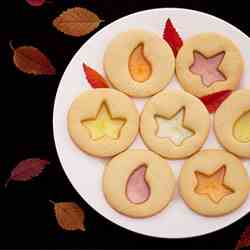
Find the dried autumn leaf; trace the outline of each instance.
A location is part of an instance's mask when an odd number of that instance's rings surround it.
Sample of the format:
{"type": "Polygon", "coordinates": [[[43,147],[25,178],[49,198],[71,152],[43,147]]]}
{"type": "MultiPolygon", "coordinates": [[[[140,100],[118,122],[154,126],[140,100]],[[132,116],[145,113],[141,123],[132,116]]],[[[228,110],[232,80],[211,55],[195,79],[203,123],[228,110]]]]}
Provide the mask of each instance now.
{"type": "Polygon", "coordinates": [[[15,167],[11,173],[11,175],[7,181],[6,182],[5,187],[8,185],[9,181],[13,180],[16,181],[26,181],[31,179],[41,174],[46,165],[47,165],[50,163],[46,160],[44,160],[36,158],[30,158],[32,159],[27,159],[22,161],[15,167]]]}
{"type": "Polygon", "coordinates": [[[37,75],[52,75],[56,73],[56,71],[54,67],[51,63],[47,56],[43,54],[40,50],[34,47],[30,46],[22,46],[16,49],[15,50],[10,42],[10,46],[14,53],[13,58],[14,63],[18,69],[24,72],[25,73],[37,75]]]}
{"type": "Polygon", "coordinates": [[[83,63],[83,67],[86,77],[86,78],[90,84],[93,88],[107,88],[109,87],[105,79],[96,71],[90,67],[83,63]]]}
{"type": "Polygon", "coordinates": [[[200,99],[207,108],[207,109],[209,112],[210,113],[214,113],[225,100],[232,92],[231,90],[227,90],[218,92],[205,96],[201,97],[200,99]]]}
{"type": "Polygon", "coordinates": [[[238,250],[242,248],[249,247],[250,245],[250,225],[248,225],[245,229],[243,233],[242,233],[240,238],[236,245],[235,250],[238,250]]]}
{"type": "Polygon", "coordinates": [[[45,2],[45,0],[26,0],[26,2],[30,5],[34,7],[38,7],[42,6],[45,2]]]}
{"type": "Polygon", "coordinates": [[[88,9],[78,7],[74,7],[63,12],[61,15],[54,19],[53,24],[55,28],[56,28],[60,31],[68,35],[78,37],[83,36],[91,32],[97,28],[101,22],[101,21],[97,15],[91,11],[87,10],[88,9]]]}
{"type": "Polygon", "coordinates": [[[183,43],[182,39],[181,38],[176,30],[173,25],[170,19],[167,19],[164,30],[163,36],[164,40],[168,42],[168,43],[172,49],[175,56],[177,56],[177,54],[180,48],[182,47],[183,43]]]}
{"type": "Polygon", "coordinates": [[[80,230],[85,231],[84,221],[85,217],[84,211],[75,203],[73,202],[62,202],[56,203],[52,201],[50,202],[54,204],[54,209],[56,217],[58,223],[63,229],[68,230],[80,230]]]}

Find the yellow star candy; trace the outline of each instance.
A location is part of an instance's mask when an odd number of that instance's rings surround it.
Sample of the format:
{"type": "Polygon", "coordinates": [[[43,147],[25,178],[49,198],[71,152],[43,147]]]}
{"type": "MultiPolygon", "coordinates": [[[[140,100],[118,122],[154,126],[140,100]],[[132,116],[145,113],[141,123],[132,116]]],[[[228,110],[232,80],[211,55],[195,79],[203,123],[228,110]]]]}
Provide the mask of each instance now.
{"type": "Polygon", "coordinates": [[[120,134],[120,132],[125,123],[125,119],[117,118],[113,118],[110,112],[106,103],[103,103],[100,108],[98,113],[97,114],[96,118],[81,121],[82,125],[86,127],[89,130],[91,138],[94,140],[98,140],[106,136],[112,139],[118,139],[120,134]]]}
{"type": "Polygon", "coordinates": [[[222,167],[217,170],[217,171],[210,175],[207,175],[198,171],[195,172],[195,173],[197,180],[197,185],[195,188],[195,192],[198,194],[203,195],[207,195],[209,199],[215,203],[219,203],[224,197],[233,193],[234,191],[229,187],[224,184],[224,177],[226,172],[226,168],[227,167],[223,166],[222,167]]]}
{"type": "Polygon", "coordinates": [[[194,135],[194,132],[189,129],[184,127],[183,123],[184,117],[184,113],[185,113],[184,109],[181,109],[176,115],[169,119],[167,119],[161,116],[156,116],[155,118],[158,126],[157,135],[158,137],[170,139],[174,144],[178,146],[182,144],[185,139],[194,135]]]}

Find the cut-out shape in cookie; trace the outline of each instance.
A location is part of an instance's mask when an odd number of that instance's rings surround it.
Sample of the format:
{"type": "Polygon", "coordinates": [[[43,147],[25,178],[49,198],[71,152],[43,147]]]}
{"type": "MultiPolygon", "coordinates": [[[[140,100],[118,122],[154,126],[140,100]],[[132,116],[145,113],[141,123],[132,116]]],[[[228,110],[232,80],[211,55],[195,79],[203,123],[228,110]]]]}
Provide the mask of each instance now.
{"type": "Polygon", "coordinates": [[[151,151],[143,150],[127,150],[110,160],[105,167],[103,177],[103,192],[107,201],[112,208],[123,214],[131,217],[140,218],[152,216],[158,213],[168,205],[172,198],[175,188],[175,178],[166,160],[151,151]]]}
{"type": "Polygon", "coordinates": [[[150,188],[145,179],[146,172],[147,168],[147,166],[143,165],[144,166],[140,166],[136,169],[134,171],[129,177],[128,182],[127,180],[126,193],[128,198],[131,202],[136,204],[145,202],[149,198],[150,194],[150,188]]]}
{"type": "Polygon", "coordinates": [[[236,139],[241,142],[245,143],[250,142],[250,110],[246,112],[235,122],[234,127],[234,131],[233,133],[236,139]]]}
{"type": "Polygon", "coordinates": [[[84,92],[76,98],[71,105],[68,114],[68,131],[74,143],[83,151],[95,156],[106,157],[115,155],[125,150],[133,141],[138,133],[139,121],[139,115],[133,101],[126,95],[113,89],[103,88],[96,89],[84,92]]]}
{"type": "Polygon", "coordinates": [[[203,103],[197,98],[184,91],[178,90],[165,90],[152,97],[145,105],[140,120],[140,131],[143,141],[148,147],[148,148],[166,158],[173,159],[179,159],[187,157],[199,150],[207,138],[209,130],[209,114],[203,103]]]}
{"type": "Polygon", "coordinates": [[[126,121],[124,119],[118,118],[113,118],[106,103],[104,102],[101,106],[101,107],[97,115],[94,119],[84,120],[82,120],[82,125],[88,128],[90,133],[90,135],[93,140],[97,140],[102,138],[106,136],[112,139],[118,139],[120,134],[120,132],[126,121]]]}
{"type": "Polygon", "coordinates": [[[226,80],[225,76],[223,74],[219,69],[219,67],[222,62],[224,58],[225,52],[220,53],[216,55],[212,56],[208,58],[197,51],[195,51],[194,54],[194,61],[192,65],[190,66],[190,70],[191,72],[200,76],[202,80],[202,82],[205,86],[209,86],[218,81],[222,81],[226,80]]]}
{"type": "Polygon", "coordinates": [[[188,92],[198,97],[202,97],[226,90],[234,90],[239,85],[242,75],[244,67],[244,62],[240,52],[236,45],[229,39],[219,34],[211,32],[209,33],[200,33],[186,40],[178,53],[176,60],[176,74],[179,81],[183,88],[188,92]]]}
{"type": "Polygon", "coordinates": [[[223,150],[203,150],[193,156],[187,160],[185,162],[181,169],[179,180],[180,193],[188,207],[200,214],[207,216],[220,216],[233,211],[241,206],[248,196],[250,185],[248,174],[241,161],[233,155],[223,150]]]}
{"type": "Polygon", "coordinates": [[[140,97],[152,96],[162,90],[171,80],[175,70],[175,58],[171,48],[166,41],[165,41],[155,33],[138,29],[134,29],[119,34],[111,41],[106,50],[104,56],[104,69],[110,82],[113,87],[129,95],[129,96],[140,97]]]}
{"type": "Polygon", "coordinates": [[[142,43],[138,45],[131,54],[129,60],[128,65],[131,76],[135,81],[140,82],[144,82],[149,79],[151,74],[152,74],[152,68],[150,63],[147,59],[144,54],[144,43],[143,45],[142,43]]]}
{"type": "Polygon", "coordinates": [[[215,133],[219,141],[226,149],[235,154],[241,157],[245,157],[250,158],[250,90],[245,89],[241,89],[233,92],[221,105],[217,110],[214,117],[214,123],[215,133]]]}
{"type": "Polygon", "coordinates": [[[155,117],[158,127],[157,132],[157,136],[163,138],[167,138],[171,140],[177,146],[182,144],[184,140],[194,135],[194,133],[189,129],[184,126],[183,122],[184,122],[185,111],[186,110],[182,109],[181,110],[177,112],[174,116],[169,119],[165,119],[167,118],[161,116],[157,116],[155,117]]]}
{"type": "Polygon", "coordinates": [[[224,197],[233,193],[234,192],[231,188],[224,184],[224,178],[226,171],[226,166],[223,166],[220,168],[215,172],[210,175],[205,174],[201,172],[197,171],[195,173],[197,180],[197,186],[195,187],[195,191],[196,193],[201,195],[205,195],[215,203],[219,203],[224,197]]]}

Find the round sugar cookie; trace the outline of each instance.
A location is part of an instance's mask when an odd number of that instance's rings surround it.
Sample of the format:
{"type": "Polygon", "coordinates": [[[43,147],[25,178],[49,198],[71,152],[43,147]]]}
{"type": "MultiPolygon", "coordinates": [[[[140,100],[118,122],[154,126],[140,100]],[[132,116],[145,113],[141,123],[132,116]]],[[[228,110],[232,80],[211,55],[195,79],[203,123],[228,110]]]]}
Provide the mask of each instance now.
{"type": "Polygon", "coordinates": [[[250,184],[247,172],[240,160],[228,152],[221,150],[204,150],[193,156],[185,162],[181,170],[179,178],[179,187],[180,193],[188,207],[189,207],[194,211],[202,215],[209,216],[220,216],[228,213],[240,207],[246,199],[249,191],[250,184]]]}
{"type": "Polygon", "coordinates": [[[244,157],[250,158],[250,90],[245,89],[241,89],[234,92],[224,101],[218,109],[215,114],[214,123],[215,133],[219,141],[226,149],[235,154],[239,156],[244,157]]]}
{"type": "Polygon", "coordinates": [[[143,139],[148,148],[164,157],[172,159],[178,159],[190,156],[201,148],[207,138],[209,130],[209,114],[206,108],[199,99],[186,92],[179,90],[166,90],[159,93],[153,97],[145,104],[144,109],[141,115],[140,124],[140,132],[143,139]]]}
{"type": "Polygon", "coordinates": [[[135,105],[129,97],[122,93],[112,89],[103,89],[99,89],[86,91],[79,95],[72,103],[68,113],[68,130],[72,139],[81,150],[95,156],[107,157],[115,155],[125,150],[133,141],[138,133],[139,121],[139,115],[135,105]]]}
{"type": "Polygon", "coordinates": [[[103,191],[107,201],[111,207],[121,213],[131,217],[139,218],[148,217],[158,213],[167,206],[171,199],[175,189],[175,179],[170,167],[168,165],[167,161],[150,151],[144,150],[128,150],[114,157],[105,167],[103,178],[103,191]]]}
{"type": "Polygon", "coordinates": [[[184,89],[194,95],[200,97],[224,90],[233,90],[238,86],[243,72],[244,64],[243,59],[239,50],[235,44],[229,39],[219,34],[210,32],[212,33],[201,33],[190,38],[185,41],[184,44],[178,53],[176,60],[176,72],[178,80],[184,89]]]}
{"type": "Polygon", "coordinates": [[[104,59],[104,69],[109,80],[113,87],[131,96],[138,97],[144,97],[153,95],[163,89],[170,81],[174,73],[175,67],[175,57],[169,45],[160,37],[154,33],[138,29],[134,29],[118,34],[110,43],[105,52],[104,59]]]}

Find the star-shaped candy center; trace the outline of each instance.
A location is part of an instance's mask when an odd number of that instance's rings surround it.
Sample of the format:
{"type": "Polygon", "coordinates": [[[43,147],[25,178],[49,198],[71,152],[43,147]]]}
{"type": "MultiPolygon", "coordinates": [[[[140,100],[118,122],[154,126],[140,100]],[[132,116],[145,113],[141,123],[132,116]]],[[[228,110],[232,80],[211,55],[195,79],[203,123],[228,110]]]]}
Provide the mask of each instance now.
{"type": "Polygon", "coordinates": [[[194,51],[194,61],[192,65],[190,66],[190,70],[191,72],[200,76],[203,84],[208,87],[214,83],[218,81],[222,81],[226,80],[226,78],[223,73],[219,70],[219,67],[223,60],[226,52],[222,52],[218,54],[211,57],[206,57],[202,54],[200,52],[194,51]]]}
{"type": "Polygon", "coordinates": [[[210,175],[205,174],[198,171],[194,172],[197,180],[197,184],[195,188],[195,192],[200,195],[206,195],[211,201],[215,203],[219,203],[224,197],[233,193],[233,189],[224,184],[224,179],[226,172],[226,167],[222,165],[217,171],[210,175]]]}
{"type": "Polygon", "coordinates": [[[112,139],[118,139],[122,128],[126,122],[125,119],[119,118],[113,118],[110,112],[106,103],[103,103],[100,108],[96,116],[96,118],[81,121],[82,125],[84,126],[89,130],[91,138],[94,140],[97,140],[102,138],[106,136],[112,139]]]}
{"type": "Polygon", "coordinates": [[[161,116],[156,116],[155,118],[158,126],[157,132],[157,136],[163,138],[167,138],[176,145],[178,146],[182,144],[184,140],[194,135],[193,131],[185,127],[184,126],[183,122],[184,122],[185,109],[182,109],[178,112],[175,115],[169,119],[166,118],[161,116]]]}

